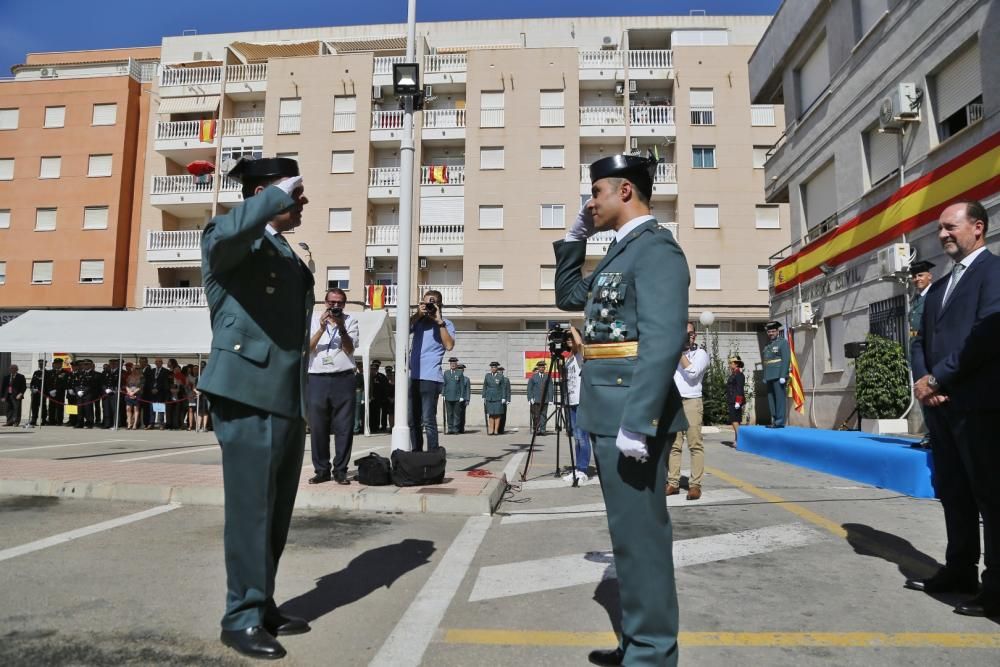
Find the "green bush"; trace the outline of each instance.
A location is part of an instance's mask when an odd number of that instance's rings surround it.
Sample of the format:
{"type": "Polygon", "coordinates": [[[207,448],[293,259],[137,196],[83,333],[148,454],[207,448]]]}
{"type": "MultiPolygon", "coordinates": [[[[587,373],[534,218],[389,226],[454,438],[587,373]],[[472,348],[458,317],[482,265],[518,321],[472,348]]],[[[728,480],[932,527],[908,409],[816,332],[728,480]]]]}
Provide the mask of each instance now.
{"type": "Polygon", "coordinates": [[[860,417],[868,419],[894,419],[900,417],[910,402],[909,370],[902,346],[897,343],[870,333],[866,339],[866,348],[855,362],[856,372],[856,399],[860,417]]]}
{"type": "Polygon", "coordinates": [[[719,341],[717,332],[711,332],[708,336],[710,361],[709,366],[703,378],[702,386],[703,408],[703,424],[708,425],[728,424],[728,401],[726,395],[726,383],[729,375],[728,366],[728,357],[724,358],[719,355],[719,341]]]}

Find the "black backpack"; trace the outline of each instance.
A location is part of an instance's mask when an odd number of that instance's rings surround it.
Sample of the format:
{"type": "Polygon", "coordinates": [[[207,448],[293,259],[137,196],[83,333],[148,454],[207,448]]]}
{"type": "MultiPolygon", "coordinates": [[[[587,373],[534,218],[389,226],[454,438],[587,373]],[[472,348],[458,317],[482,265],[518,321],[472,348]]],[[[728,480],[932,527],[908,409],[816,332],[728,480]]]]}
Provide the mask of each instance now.
{"type": "Polygon", "coordinates": [[[391,453],[392,466],[392,481],[398,486],[422,486],[442,483],[444,478],[446,462],[446,452],[444,447],[439,447],[433,451],[411,452],[396,450],[391,453]]]}
{"type": "Polygon", "coordinates": [[[391,470],[391,464],[389,459],[374,452],[370,452],[367,456],[355,460],[358,469],[357,476],[357,480],[360,484],[376,486],[388,485],[392,483],[391,470]]]}

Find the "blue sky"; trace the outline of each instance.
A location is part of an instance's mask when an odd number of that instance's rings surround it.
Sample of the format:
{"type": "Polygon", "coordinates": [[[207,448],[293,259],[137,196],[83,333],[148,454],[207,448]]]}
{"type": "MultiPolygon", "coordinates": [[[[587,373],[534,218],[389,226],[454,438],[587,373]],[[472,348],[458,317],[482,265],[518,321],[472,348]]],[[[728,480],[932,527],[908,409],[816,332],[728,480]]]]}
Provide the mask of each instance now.
{"type": "MultiPolygon", "coordinates": [[[[406,21],[406,0],[377,0],[366,2],[345,2],[341,0],[264,0],[181,2],[144,2],[140,0],[99,0],[93,3],[74,0],[0,0],[0,77],[10,76],[10,66],[22,62],[26,53],[33,52],[158,45],[163,35],[179,35],[186,29],[195,29],[202,34],[251,30],[397,22],[406,21]]],[[[492,18],[629,15],[685,14],[691,9],[704,9],[709,15],[748,14],[773,14],[781,0],[632,0],[628,3],[588,0],[570,2],[545,0],[506,0],[502,2],[485,2],[481,0],[417,0],[417,21],[435,21],[492,18]]]]}

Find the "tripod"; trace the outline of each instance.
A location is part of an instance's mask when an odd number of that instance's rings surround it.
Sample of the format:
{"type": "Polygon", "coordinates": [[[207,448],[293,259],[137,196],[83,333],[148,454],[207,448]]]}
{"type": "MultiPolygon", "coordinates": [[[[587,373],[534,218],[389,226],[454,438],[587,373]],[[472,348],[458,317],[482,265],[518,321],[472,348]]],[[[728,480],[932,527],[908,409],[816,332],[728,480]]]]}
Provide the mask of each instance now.
{"type": "Polygon", "coordinates": [[[561,433],[564,426],[567,436],[573,487],[578,487],[578,479],[575,473],[574,451],[570,415],[565,365],[565,361],[563,357],[563,343],[550,338],[549,345],[550,361],[541,390],[542,397],[546,397],[555,373],[556,379],[553,395],[553,403],[555,410],[552,416],[540,415],[533,430],[528,452],[524,467],[521,473],[521,480],[525,482],[527,471],[530,466],[536,438],[539,431],[543,429],[550,418],[555,417],[556,443],[556,459],[554,477],[559,477],[560,471],[559,460],[561,433]]]}

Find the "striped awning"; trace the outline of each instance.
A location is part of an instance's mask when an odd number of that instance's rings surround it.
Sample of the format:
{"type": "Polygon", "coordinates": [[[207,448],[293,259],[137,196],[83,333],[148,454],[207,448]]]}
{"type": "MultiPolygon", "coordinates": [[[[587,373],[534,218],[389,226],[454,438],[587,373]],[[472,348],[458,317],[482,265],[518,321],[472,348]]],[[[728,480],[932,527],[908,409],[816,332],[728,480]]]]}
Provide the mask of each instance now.
{"type": "Polygon", "coordinates": [[[157,113],[162,115],[184,113],[213,113],[217,110],[220,100],[220,96],[215,95],[213,96],[183,97],[175,98],[161,98],[157,113]]]}
{"type": "Polygon", "coordinates": [[[444,55],[445,54],[465,53],[470,51],[483,50],[498,50],[523,48],[523,45],[518,43],[503,43],[501,44],[487,44],[465,45],[442,47],[436,48],[435,53],[444,55]]]}
{"type": "Polygon", "coordinates": [[[338,53],[368,52],[377,51],[405,51],[406,47],[406,36],[392,36],[383,38],[348,40],[332,41],[328,42],[329,46],[338,53]]]}
{"type": "Polygon", "coordinates": [[[265,62],[270,58],[293,57],[316,56],[321,54],[321,42],[317,40],[302,42],[291,42],[259,44],[244,42],[234,42],[229,46],[234,50],[239,52],[249,63],[258,62],[265,62]]]}

